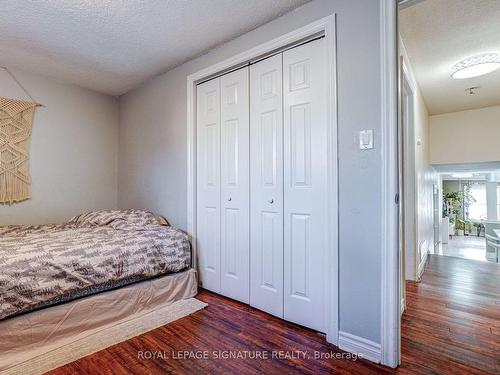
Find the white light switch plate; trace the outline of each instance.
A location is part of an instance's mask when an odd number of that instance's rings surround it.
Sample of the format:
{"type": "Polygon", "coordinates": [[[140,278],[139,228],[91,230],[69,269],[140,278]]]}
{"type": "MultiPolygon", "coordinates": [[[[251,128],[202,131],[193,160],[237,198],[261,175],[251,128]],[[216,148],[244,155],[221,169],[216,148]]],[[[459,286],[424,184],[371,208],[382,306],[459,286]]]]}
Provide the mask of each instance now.
{"type": "Polygon", "coordinates": [[[359,146],[361,150],[372,149],[373,149],[373,129],[369,129],[371,130],[364,130],[360,131],[359,136],[359,146]]]}

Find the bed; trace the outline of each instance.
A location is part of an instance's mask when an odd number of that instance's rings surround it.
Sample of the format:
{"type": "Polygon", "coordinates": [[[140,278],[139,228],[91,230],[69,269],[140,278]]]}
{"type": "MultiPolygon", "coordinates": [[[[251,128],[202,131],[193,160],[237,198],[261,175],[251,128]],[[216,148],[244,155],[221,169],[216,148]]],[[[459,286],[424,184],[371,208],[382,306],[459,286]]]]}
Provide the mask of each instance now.
{"type": "Polygon", "coordinates": [[[139,210],[123,210],[119,211],[99,211],[80,215],[63,224],[55,225],[0,227],[0,329],[3,333],[0,338],[0,371],[43,351],[55,348],[73,341],[77,338],[116,322],[126,320],[178,300],[193,297],[197,292],[196,272],[191,269],[191,248],[187,234],[171,226],[160,223],[151,212],[139,210]]]}

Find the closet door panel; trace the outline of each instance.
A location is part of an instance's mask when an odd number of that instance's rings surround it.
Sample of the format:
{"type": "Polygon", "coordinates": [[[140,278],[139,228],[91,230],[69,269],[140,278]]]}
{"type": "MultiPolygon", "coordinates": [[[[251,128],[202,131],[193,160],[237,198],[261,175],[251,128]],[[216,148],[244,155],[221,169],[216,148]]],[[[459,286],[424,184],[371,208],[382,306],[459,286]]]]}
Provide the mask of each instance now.
{"type": "Polygon", "coordinates": [[[221,294],[246,303],[249,303],[249,241],[249,142],[249,95],[248,68],[243,68],[220,77],[221,98],[221,210],[221,294]]]}
{"type": "Polygon", "coordinates": [[[326,99],[328,87],[325,79],[327,55],[323,38],[283,52],[284,102],[284,279],[284,319],[321,331],[325,332],[325,274],[327,233],[327,107],[326,99]]]}
{"type": "Polygon", "coordinates": [[[220,83],[220,79],[215,79],[197,86],[197,229],[200,277],[203,288],[220,293],[220,207],[220,83]]]}
{"type": "Polygon", "coordinates": [[[279,317],[283,318],[283,140],[282,101],[282,55],[279,54],[252,65],[250,71],[250,122],[251,188],[251,273],[250,305],[279,317]]]}

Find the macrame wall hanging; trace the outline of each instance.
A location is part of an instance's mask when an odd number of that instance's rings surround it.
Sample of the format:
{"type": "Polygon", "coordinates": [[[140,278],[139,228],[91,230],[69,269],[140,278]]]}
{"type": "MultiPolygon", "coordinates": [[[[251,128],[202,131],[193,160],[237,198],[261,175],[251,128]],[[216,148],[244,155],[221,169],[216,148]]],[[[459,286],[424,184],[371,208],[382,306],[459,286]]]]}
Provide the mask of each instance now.
{"type": "Polygon", "coordinates": [[[27,101],[5,98],[0,97],[0,204],[10,204],[31,198],[31,179],[29,169],[29,148],[34,114],[36,107],[40,106],[7,68],[2,68],[21,88],[27,95],[31,101],[27,101]]]}

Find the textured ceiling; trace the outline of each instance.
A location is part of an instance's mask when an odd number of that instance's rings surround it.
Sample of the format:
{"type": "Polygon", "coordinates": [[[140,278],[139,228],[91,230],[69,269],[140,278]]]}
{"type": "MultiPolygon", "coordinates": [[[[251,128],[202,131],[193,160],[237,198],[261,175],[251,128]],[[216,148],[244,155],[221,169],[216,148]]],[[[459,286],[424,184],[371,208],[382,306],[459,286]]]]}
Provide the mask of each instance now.
{"type": "Polygon", "coordinates": [[[451,68],[456,62],[471,56],[487,52],[500,52],[500,0],[425,0],[401,10],[399,24],[401,35],[406,48],[418,83],[422,91],[430,115],[483,107],[500,104],[500,70],[480,77],[460,80],[450,79],[451,68]],[[481,86],[476,95],[468,95],[465,90],[473,86],[481,86]]]}
{"type": "Polygon", "coordinates": [[[59,80],[72,83],[107,94],[118,95],[122,94],[154,75],[165,71],[261,25],[309,1],[305,0],[61,0],[0,0],[0,65],[19,68],[59,80]]]}

